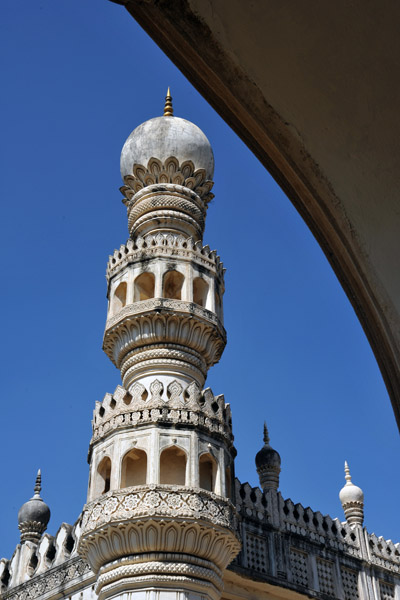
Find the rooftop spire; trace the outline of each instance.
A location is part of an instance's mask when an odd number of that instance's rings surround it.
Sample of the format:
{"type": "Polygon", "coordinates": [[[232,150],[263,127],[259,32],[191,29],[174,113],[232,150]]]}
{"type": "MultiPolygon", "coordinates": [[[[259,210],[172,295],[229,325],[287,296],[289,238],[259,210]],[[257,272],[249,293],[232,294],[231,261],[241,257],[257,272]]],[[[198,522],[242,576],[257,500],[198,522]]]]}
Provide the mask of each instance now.
{"type": "Polygon", "coordinates": [[[170,92],[170,88],[168,86],[167,94],[165,99],[164,116],[173,116],[173,112],[172,99],[170,92]]]}
{"type": "Polygon", "coordinates": [[[41,470],[39,469],[37,473],[36,482],[35,481],[34,492],[34,497],[40,497],[41,485],[41,470]]]}
{"type": "Polygon", "coordinates": [[[345,461],[344,465],[345,475],[346,485],[352,484],[351,483],[351,479],[350,470],[347,461],[345,461]]]}
{"type": "Polygon", "coordinates": [[[270,440],[268,431],[267,426],[265,420],[264,423],[264,427],[263,440],[265,445],[269,445],[270,440]]]}

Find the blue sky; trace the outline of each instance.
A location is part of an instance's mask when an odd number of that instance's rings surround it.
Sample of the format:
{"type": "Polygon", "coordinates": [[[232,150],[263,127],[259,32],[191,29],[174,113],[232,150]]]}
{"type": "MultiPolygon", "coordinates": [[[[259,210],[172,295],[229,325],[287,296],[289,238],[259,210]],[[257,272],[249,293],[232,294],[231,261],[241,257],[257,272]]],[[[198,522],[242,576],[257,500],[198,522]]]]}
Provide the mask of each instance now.
{"type": "Polygon", "coordinates": [[[165,91],[170,84],[176,115],[191,120],[204,130],[213,146],[216,161],[214,199],[209,209],[204,242],[217,249],[226,267],[225,322],[229,341],[221,362],[209,372],[208,384],[231,403],[237,451],[236,472],[241,481],[258,484],[253,458],[262,444],[262,422],[267,419],[272,445],[282,454],[281,490],[284,496],[320,512],[344,519],[337,494],[344,483],[343,462],[347,458],[354,480],[365,492],[365,523],[370,532],[400,541],[398,501],[400,486],[397,470],[399,438],[387,393],[371,350],[353,310],[317,243],[287,198],[246,147],[209,106],[121,6],[98,0],[60,2],[3,0],[1,11],[2,92],[1,97],[1,239],[2,252],[1,437],[2,475],[0,556],[11,557],[18,540],[17,511],[32,494],[37,467],[43,471],[43,497],[53,511],[48,531],[54,535],[62,522],[75,522],[86,499],[88,468],[86,461],[94,404],[120,383],[119,373],[101,350],[106,311],[105,269],[109,254],[127,239],[126,216],[120,193],[119,155],[126,137],[140,123],[162,113],[165,91]]]}

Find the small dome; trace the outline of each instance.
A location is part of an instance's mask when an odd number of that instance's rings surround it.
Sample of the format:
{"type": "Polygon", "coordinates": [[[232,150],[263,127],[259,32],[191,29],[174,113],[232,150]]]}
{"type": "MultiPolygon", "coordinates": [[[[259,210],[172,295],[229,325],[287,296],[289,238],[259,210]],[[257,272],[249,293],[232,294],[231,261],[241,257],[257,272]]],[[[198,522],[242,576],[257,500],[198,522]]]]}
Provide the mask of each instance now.
{"type": "Polygon", "coordinates": [[[255,461],[257,469],[260,469],[267,466],[275,466],[280,467],[281,463],[281,459],[279,453],[270,446],[265,444],[264,447],[256,454],[255,461]]]}
{"type": "Polygon", "coordinates": [[[267,466],[281,467],[281,459],[279,453],[275,450],[269,445],[269,437],[267,428],[265,423],[264,425],[264,445],[260,451],[256,454],[255,461],[257,470],[261,469],[267,466]]]}
{"type": "Polygon", "coordinates": [[[260,485],[264,491],[271,490],[277,490],[279,486],[279,476],[281,468],[281,459],[279,453],[270,446],[269,441],[269,436],[266,424],[264,422],[264,446],[256,455],[255,460],[256,466],[260,481],[260,485]]]}
{"type": "Polygon", "coordinates": [[[164,116],[153,118],[141,124],[130,134],[123,147],[121,154],[121,176],[132,175],[133,164],[140,164],[146,167],[150,158],[154,157],[163,162],[168,158],[172,156],[176,157],[180,164],[189,160],[193,162],[195,169],[204,169],[206,173],[206,180],[212,180],[214,171],[214,157],[210,143],[205,135],[196,125],[184,119],[172,116],[172,100],[168,89],[164,116]]]}
{"type": "Polygon", "coordinates": [[[21,532],[21,542],[28,540],[37,541],[46,529],[50,518],[50,509],[40,496],[41,486],[41,473],[39,469],[37,476],[34,491],[34,496],[29,500],[23,504],[18,513],[18,525],[21,532]]]}
{"type": "Polygon", "coordinates": [[[18,513],[18,524],[20,525],[23,523],[32,521],[33,522],[38,522],[42,524],[47,526],[50,518],[50,510],[42,498],[35,496],[23,504],[18,513]]]}
{"type": "Polygon", "coordinates": [[[345,475],[346,483],[339,493],[339,497],[342,504],[343,505],[350,503],[356,502],[360,503],[364,503],[364,494],[362,490],[357,486],[352,483],[351,478],[350,471],[347,462],[345,462],[345,475]]]}

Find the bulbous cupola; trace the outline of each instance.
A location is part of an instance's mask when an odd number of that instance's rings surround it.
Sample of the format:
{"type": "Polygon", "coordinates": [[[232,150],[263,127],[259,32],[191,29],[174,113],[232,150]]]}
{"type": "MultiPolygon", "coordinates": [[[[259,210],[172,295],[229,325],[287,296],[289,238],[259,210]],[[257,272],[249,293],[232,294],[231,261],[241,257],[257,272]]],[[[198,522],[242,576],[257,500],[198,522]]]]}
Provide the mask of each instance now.
{"type": "Polygon", "coordinates": [[[260,484],[263,490],[273,489],[277,490],[279,486],[279,476],[281,468],[281,459],[279,453],[270,446],[270,440],[266,423],[264,423],[264,445],[260,451],[256,454],[255,461],[258,474],[259,474],[260,484]]]}
{"type": "Polygon", "coordinates": [[[132,240],[151,231],[178,232],[186,236],[190,236],[196,241],[201,240],[203,235],[207,205],[213,196],[210,192],[213,185],[214,159],[211,145],[202,131],[194,124],[184,119],[173,116],[172,99],[168,88],[164,116],[151,119],[138,126],[130,135],[124,144],[121,155],[121,175],[125,185],[121,189],[128,212],[128,227],[132,240]]]}
{"type": "Polygon", "coordinates": [[[362,525],[364,517],[364,493],[360,488],[352,483],[352,480],[349,467],[347,461],[345,461],[345,474],[346,484],[340,491],[339,496],[345,515],[347,522],[351,524],[357,524],[362,525]]]}
{"type": "Polygon", "coordinates": [[[21,543],[27,541],[38,542],[46,529],[50,518],[50,509],[40,496],[41,486],[41,472],[39,468],[34,489],[34,496],[29,500],[23,504],[18,513],[18,526],[21,532],[21,543]]]}

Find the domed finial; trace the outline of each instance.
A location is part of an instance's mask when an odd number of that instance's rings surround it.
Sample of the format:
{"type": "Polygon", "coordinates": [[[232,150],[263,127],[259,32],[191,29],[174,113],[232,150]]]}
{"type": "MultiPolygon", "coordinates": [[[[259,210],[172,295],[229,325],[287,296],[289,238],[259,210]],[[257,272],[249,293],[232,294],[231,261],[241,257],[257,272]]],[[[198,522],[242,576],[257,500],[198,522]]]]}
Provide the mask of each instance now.
{"type": "Polygon", "coordinates": [[[34,490],[34,497],[36,498],[40,497],[41,485],[41,470],[39,469],[37,473],[37,475],[34,490]]]}
{"type": "Polygon", "coordinates": [[[357,486],[353,484],[348,463],[346,460],[344,466],[346,483],[340,492],[339,497],[342,504],[347,522],[351,524],[363,524],[364,512],[364,495],[361,489],[357,486]]]}
{"type": "Polygon", "coordinates": [[[165,99],[164,116],[173,116],[173,112],[172,99],[170,92],[170,88],[168,86],[167,94],[165,99]]]}
{"type": "Polygon", "coordinates": [[[270,446],[270,439],[266,423],[264,421],[264,429],[263,436],[264,446],[256,455],[255,459],[257,471],[259,476],[261,488],[265,491],[271,489],[277,490],[279,486],[279,476],[281,468],[281,461],[279,453],[270,446]]]}
{"type": "Polygon", "coordinates": [[[18,513],[18,525],[21,532],[21,543],[28,541],[38,543],[43,533],[46,529],[50,518],[50,510],[43,500],[40,496],[41,486],[41,472],[39,468],[34,488],[34,496],[21,507],[18,513]]]}
{"type": "Polygon", "coordinates": [[[270,440],[268,431],[267,426],[265,420],[264,423],[264,431],[263,440],[265,445],[269,445],[270,440]]]}

